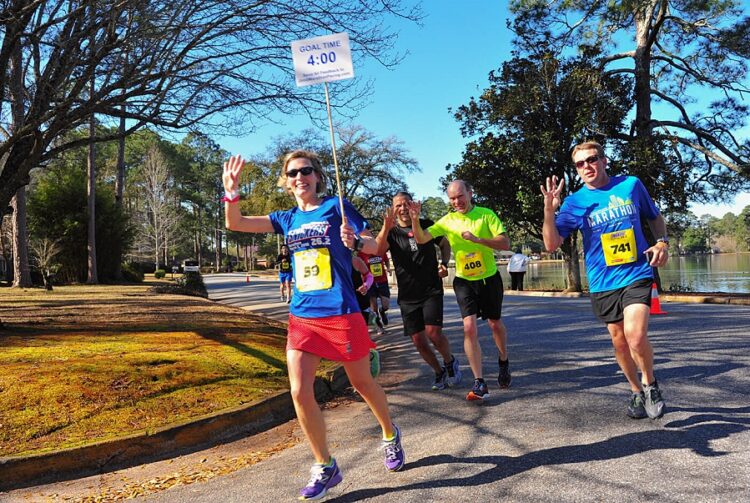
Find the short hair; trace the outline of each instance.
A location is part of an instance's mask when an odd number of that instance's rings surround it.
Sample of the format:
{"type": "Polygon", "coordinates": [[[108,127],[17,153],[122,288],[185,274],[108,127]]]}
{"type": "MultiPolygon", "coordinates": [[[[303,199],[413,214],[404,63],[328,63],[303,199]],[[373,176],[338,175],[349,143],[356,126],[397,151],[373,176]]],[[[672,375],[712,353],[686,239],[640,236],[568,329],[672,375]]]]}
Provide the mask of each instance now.
{"type": "Polygon", "coordinates": [[[286,172],[288,164],[293,160],[303,158],[310,161],[314,170],[318,175],[319,180],[316,186],[316,194],[325,194],[327,190],[327,176],[322,168],[322,164],[318,156],[315,152],[304,150],[295,150],[285,155],[281,174],[278,181],[277,186],[286,188],[287,179],[286,172]]]}
{"type": "Polygon", "coordinates": [[[472,185],[468,182],[466,180],[460,179],[456,179],[449,183],[448,186],[453,183],[458,183],[462,184],[464,189],[468,192],[472,192],[473,190],[472,185]]]}
{"type": "Polygon", "coordinates": [[[404,191],[398,191],[393,197],[392,199],[395,199],[397,197],[405,197],[409,199],[409,200],[413,200],[413,199],[412,195],[408,192],[404,191]]]}
{"type": "Polygon", "coordinates": [[[575,146],[571,153],[571,158],[575,163],[575,155],[578,151],[585,150],[595,149],[598,155],[604,157],[605,155],[602,145],[595,141],[586,141],[575,146]]]}

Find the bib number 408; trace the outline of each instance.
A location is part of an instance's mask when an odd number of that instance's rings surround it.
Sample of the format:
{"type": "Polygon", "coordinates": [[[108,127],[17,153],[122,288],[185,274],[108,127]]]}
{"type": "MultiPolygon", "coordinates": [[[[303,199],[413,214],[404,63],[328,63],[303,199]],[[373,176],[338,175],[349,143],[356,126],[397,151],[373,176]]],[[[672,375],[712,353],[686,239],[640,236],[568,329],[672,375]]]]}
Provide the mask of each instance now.
{"type": "Polygon", "coordinates": [[[481,261],[477,260],[478,261],[467,262],[465,266],[464,267],[465,270],[470,270],[478,268],[482,267],[481,266],[481,261]]]}

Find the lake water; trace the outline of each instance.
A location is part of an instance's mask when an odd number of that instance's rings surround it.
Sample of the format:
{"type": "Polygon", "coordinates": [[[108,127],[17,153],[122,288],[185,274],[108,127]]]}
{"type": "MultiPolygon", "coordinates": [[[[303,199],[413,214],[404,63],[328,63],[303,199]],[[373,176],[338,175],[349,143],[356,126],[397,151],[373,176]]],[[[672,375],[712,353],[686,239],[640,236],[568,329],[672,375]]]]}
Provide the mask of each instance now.
{"type": "MultiPolygon", "coordinates": [[[[687,291],[704,292],[750,293],[750,252],[739,254],[722,254],[691,256],[672,256],[666,266],[659,269],[663,288],[667,292],[672,284],[687,291]]],[[[554,290],[562,290],[565,286],[565,274],[562,261],[534,261],[529,264],[524,280],[525,289],[554,290]]],[[[505,264],[499,264],[505,287],[511,283],[505,264]]],[[[585,269],[582,264],[581,269],[583,285],[587,288],[585,269]]]]}

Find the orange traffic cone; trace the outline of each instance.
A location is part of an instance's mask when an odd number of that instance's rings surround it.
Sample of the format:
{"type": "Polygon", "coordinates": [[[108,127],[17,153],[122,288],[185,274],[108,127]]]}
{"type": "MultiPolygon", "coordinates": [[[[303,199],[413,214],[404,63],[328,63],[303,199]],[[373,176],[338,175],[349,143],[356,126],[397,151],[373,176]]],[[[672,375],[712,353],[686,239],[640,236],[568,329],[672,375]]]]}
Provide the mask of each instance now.
{"type": "Polygon", "coordinates": [[[246,283],[249,283],[250,281],[250,277],[249,273],[247,274],[246,275],[246,283]]]}
{"type": "Polygon", "coordinates": [[[656,283],[652,283],[651,296],[651,301],[650,314],[668,314],[661,309],[661,307],[658,293],[658,289],[656,283]]]}

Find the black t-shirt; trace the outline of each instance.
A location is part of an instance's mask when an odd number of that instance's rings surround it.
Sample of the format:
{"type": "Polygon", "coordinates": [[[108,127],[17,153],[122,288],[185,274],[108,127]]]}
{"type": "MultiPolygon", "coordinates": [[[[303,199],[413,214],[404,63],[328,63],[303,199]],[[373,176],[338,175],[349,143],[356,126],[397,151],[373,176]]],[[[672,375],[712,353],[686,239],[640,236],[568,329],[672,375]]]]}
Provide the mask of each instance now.
{"type": "Polygon", "coordinates": [[[279,271],[283,273],[292,272],[291,256],[279,254],[277,260],[278,265],[279,263],[279,271]]]}
{"type": "MultiPolygon", "coordinates": [[[[398,302],[418,302],[434,295],[443,293],[442,279],[438,275],[437,269],[438,265],[437,256],[435,248],[436,240],[420,245],[413,236],[412,227],[401,227],[397,224],[389,232],[387,237],[398,284],[398,302]]],[[[428,219],[420,219],[420,224],[424,230],[434,223],[428,219]]]]}

